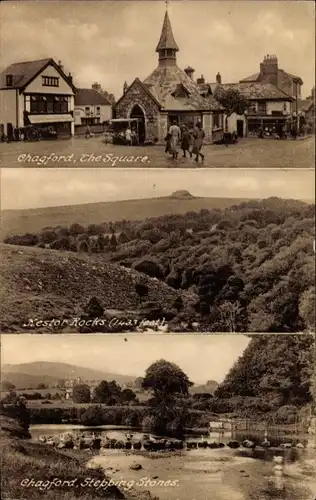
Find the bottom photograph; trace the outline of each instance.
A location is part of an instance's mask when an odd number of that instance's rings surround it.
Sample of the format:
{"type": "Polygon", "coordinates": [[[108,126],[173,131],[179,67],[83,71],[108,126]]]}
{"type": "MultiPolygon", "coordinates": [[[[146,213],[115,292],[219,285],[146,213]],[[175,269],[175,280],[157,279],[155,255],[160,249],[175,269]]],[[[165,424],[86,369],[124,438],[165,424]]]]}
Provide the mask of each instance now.
{"type": "Polygon", "coordinates": [[[310,334],[204,335],[98,335],[26,335],[1,335],[1,406],[2,498],[9,500],[22,499],[91,500],[96,498],[138,500],[316,500],[315,336],[310,334]]]}

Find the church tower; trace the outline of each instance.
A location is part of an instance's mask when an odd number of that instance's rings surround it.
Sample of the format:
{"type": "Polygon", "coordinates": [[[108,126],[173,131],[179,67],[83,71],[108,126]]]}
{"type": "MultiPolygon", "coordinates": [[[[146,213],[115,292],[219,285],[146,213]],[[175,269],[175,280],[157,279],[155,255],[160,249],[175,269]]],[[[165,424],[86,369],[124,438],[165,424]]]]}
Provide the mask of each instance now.
{"type": "Polygon", "coordinates": [[[171,23],[169,18],[168,11],[166,10],[160,39],[156,48],[156,51],[159,55],[159,65],[161,66],[172,65],[176,65],[176,54],[179,50],[174,38],[172,30],[171,23]]]}

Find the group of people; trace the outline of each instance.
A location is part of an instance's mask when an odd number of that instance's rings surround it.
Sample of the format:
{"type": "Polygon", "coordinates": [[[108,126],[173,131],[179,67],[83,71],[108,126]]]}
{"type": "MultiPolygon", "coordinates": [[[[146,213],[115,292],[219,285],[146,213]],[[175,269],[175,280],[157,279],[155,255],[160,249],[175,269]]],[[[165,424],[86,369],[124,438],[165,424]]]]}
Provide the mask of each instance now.
{"type": "Polygon", "coordinates": [[[188,128],[185,124],[180,128],[174,120],[165,138],[166,144],[165,152],[171,154],[173,159],[177,159],[178,155],[178,149],[179,145],[183,153],[183,157],[186,158],[188,152],[191,158],[195,154],[195,160],[198,164],[200,157],[203,164],[204,160],[204,155],[202,151],[205,135],[201,122],[198,122],[194,127],[188,128]]]}
{"type": "Polygon", "coordinates": [[[262,139],[266,136],[264,135],[271,136],[275,136],[279,138],[280,139],[286,138],[289,136],[293,138],[291,139],[296,139],[298,135],[298,131],[296,126],[295,125],[289,126],[277,122],[276,124],[269,128],[270,127],[265,127],[265,128],[261,125],[258,130],[258,137],[262,139]]]}
{"type": "Polygon", "coordinates": [[[128,145],[130,145],[137,144],[138,142],[137,133],[135,129],[131,129],[130,126],[128,126],[124,133],[125,137],[125,141],[126,140],[128,145]]]}

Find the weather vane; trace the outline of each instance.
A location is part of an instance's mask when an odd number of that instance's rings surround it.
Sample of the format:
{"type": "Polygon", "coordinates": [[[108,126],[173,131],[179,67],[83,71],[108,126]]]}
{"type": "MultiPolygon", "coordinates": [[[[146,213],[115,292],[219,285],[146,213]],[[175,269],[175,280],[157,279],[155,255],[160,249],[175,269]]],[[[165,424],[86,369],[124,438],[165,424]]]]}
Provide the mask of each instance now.
{"type": "Polygon", "coordinates": [[[168,10],[169,0],[165,0],[166,8],[166,10],[168,10]]]}

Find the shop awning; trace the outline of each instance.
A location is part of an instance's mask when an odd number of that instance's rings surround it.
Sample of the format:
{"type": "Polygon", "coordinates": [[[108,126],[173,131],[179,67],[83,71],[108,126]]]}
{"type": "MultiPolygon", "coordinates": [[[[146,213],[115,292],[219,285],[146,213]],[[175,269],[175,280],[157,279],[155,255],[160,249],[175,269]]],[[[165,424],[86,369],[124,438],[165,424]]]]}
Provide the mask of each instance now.
{"type": "Polygon", "coordinates": [[[71,114],[53,114],[47,115],[49,114],[41,115],[29,115],[29,119],[31,123],[32,124],[51,123],[72,122],[73,118],[71,114]]]}

